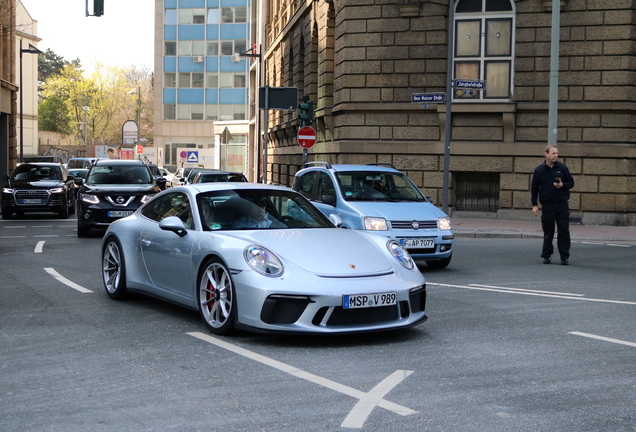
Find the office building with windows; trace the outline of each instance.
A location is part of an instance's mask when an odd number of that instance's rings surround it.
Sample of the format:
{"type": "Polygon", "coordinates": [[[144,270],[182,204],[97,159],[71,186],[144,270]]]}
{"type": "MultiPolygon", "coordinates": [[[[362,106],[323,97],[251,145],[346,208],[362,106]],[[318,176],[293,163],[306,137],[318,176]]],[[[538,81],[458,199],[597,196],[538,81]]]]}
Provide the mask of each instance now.
{"type": "MultiPolygon", "coordinates": [[[[447,93],[448,70],[455,85],[447,96],[451,99],[449,212],[494,218],[533,219],[529,191],[533,169],[544,161],[543,151],[548,141],[550,82],[552,0],[338,0],[275,0],[267,2],[263,55],[264,82],[271,86],[299,87],[300,96],[309,96],[314,103],[317,142],[308,152],[308,159],[337,163],[390,163],[408,174],[440,206],[443,201],[447,109],[445,103],[412,103],[414,93],[447,93]],[[459,86],[456,80],[483,82],[482,89],[459,86]],[[451,6],[454,18],[449,23],[451,6]]],[[[636,9],[631,2],[561,0],[557,140],[560,159],[570,167],[576,183],[569,200],[572,217],[587,223],[636,225],[636,109],[634,40],[636,9]]],[[[295,140],[299,122],[296,115],[280,111],[271,113],[268,120],[269,142],[266,165],[270,181],[290,185],[302,163],[303,151],[295,140]]]]}
{"type": "Polygon", "coordinates": [[[248,127],[247,115],[249,92],[247,84],[248,61],[237,55],[245,51],[250,35],[250,0],[155,0],[155,72],[154,91],[155,145],[163,150],[163,164],[174,170],[183,164],[179,149],[208,150],[214,149],[214,163],[217,168],[246,171],[246,147],[248,127]],[[228,143],[221,137],[232,137],[228,143]]]}

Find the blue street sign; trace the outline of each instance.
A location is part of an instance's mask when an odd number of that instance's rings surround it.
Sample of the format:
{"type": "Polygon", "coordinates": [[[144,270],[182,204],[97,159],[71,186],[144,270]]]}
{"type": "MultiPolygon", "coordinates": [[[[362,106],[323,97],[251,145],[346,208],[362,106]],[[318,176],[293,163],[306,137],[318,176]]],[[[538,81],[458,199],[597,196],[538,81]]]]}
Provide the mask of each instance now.
{"type": "Polygon", "coordinates": [[[198,155],[198,151],[188,151],[187,160],[188,163],[198,163],[199,158],[198,155]]]}
{"type": "Polygon", "coordinates": [[[411,103],[442,103],[446,102],[446,93],[413,93],[411,103]]]}
{"type": "Polygon", "coordinates": [[[484,90],[485,88],[485,81],[481,80],[455,80],[455,88],[468,89],[484,90]]]}

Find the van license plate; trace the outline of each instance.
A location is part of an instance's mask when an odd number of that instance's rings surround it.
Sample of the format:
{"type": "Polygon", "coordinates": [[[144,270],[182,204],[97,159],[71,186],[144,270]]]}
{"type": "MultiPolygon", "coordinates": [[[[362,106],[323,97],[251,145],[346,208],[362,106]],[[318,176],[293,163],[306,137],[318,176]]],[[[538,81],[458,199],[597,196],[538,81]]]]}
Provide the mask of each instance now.
{"type": "Polygon", "coordinates": [[[435,246],[435,244],[434,239],[403,239],[402,241],[402,245],[408,248],[431,248],[435,246]]]}

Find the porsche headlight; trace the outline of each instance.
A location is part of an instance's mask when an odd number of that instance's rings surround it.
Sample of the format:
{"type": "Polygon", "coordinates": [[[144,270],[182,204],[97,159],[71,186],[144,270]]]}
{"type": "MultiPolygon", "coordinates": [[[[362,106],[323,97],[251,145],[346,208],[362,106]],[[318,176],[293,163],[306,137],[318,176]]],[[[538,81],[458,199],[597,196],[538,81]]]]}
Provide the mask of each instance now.
{"type": "Polygon", "coordinates": [[[63,192],[63,188],[59,187],[61,188],[54,188],[49,190],[50,193],[61,193],[63,192]]]}
{"type": "Polygon", "coordinates": [[[451,230],[451,223],[449,218],[447,217],[443,217],[438,219],[438,225],[440,230],[451,230]]]}
{"type": "Polygon", "coordinates": [[[247,263],[257,272],[263,275],[273,277],[277,277],[282,275],[284,271],[283,265],[276,255],[262,246],[250,245],[245,249],[244,254],[247,263]]]}
{"type": "Polygon", "coordinates": [[[80,199],[85,202],[91,204],[99,204],[99,199],[98,197],[94,195],[86,194],[82,193],[81,195],[80,193],[80,199]]]}
{"type": "Polygon", "coordinates": [[[380,231],[384,231],[388,230],[387,224],[385,218],[375,217],[364,217],[364,230],[380,231]]]}
{"type": "Polygon", "coordinates": [[[413,260],[410,255],[405,248],[401,246],[398,242],[394,240],[387,241],[387,247],[392,256],[404,267],[409,270],[413,270],[415,264],[413,260]]]}

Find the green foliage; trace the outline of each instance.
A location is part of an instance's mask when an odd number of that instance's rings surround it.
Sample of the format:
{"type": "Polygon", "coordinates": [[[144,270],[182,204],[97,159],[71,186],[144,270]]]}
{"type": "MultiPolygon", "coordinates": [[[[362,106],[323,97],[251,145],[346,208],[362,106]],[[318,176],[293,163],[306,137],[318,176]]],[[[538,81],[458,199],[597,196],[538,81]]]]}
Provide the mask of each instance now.
{"type": "Polygon", "coordinates": [[[38,55],[38,82],[44,82],[52,76],[60,73],[64,67],[71,64],[76,66],[77,68],[81,68],[81,64],[79,58],[69,62],[62,57],[56,54],[49,48],[43,53],[38,55]]]}
{"type": "Polygon", "coordinates": [[[39,104],[38,108],[39,114],[39,129],[43,130],[56,132],[69,135],[75,132],[71,125],[71,117],[64,99],[56,95],[52,95],[39,104]]]}
{"type": "Polygon", "coordinates": [[[133,67],[127,69],[98,65],[95,71],[88,77],[82,70],[78,62],[67,62],[57,73],[50,75],[40,88],[39,122],[41,130],[49,130],[66,133],[79,133],[79,124],[87,123],[86,137],[89,143],[114,144],[121,144],[121,127],[125,121],[137,118],[137,108],[141,105],[139,117],[142,137],[152,142],[152,74],[146,70],[133,67]],[[134,94],[130,93],[134,88],[134,94]]]}

